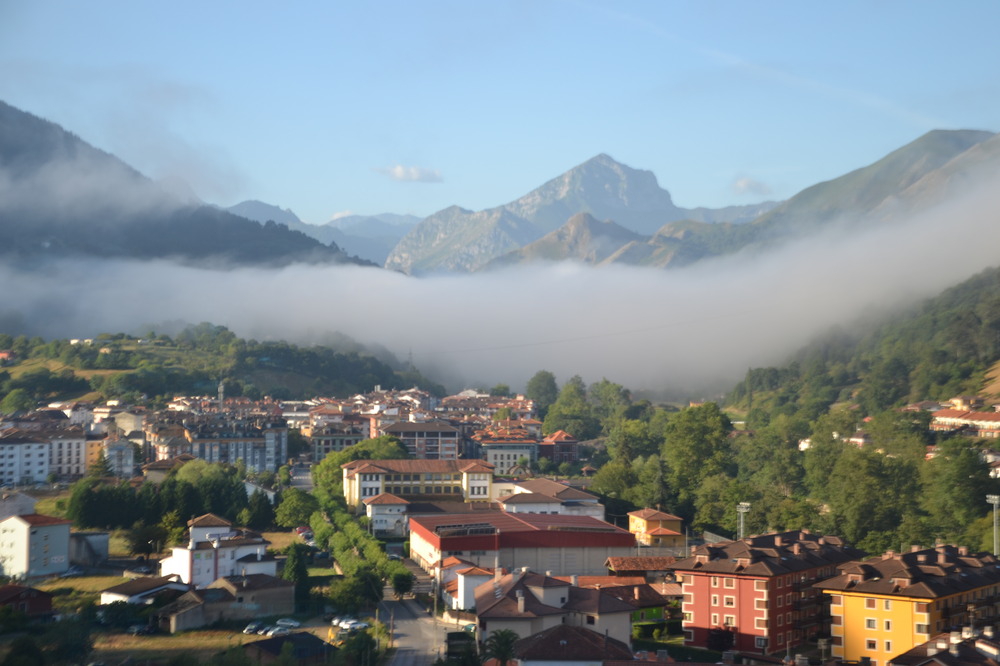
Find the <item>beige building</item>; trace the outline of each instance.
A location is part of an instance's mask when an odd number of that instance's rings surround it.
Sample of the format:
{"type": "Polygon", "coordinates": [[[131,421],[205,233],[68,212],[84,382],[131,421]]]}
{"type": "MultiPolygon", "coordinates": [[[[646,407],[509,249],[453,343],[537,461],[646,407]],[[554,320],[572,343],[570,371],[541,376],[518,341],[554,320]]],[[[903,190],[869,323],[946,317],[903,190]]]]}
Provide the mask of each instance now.
{"type": "Polygon", "coordinates": [[[366,500],[385,493],[408,500],[439,501],[488,501],[491,495],[493,467],[481,460],[356,460],[343,465],[343,491],[347,505],[359,512],[366,500]]]}

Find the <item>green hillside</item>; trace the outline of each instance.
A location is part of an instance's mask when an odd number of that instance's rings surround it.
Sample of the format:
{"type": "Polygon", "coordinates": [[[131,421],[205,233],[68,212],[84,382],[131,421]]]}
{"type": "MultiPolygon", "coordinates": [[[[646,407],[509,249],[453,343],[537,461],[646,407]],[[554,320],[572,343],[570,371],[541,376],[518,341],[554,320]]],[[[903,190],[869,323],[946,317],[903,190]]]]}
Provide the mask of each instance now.
{"type": "Polygon", "coordinates": [[[401,371],[374,356],[356,351],[341,352],[325,346],[302,347],[284,342],[261,342],[241,339],[224,327],[204,323],[186,329],[173,337],[152,333],[141,339],[122,334],[102,334],[89,343],[0,335],[0,348],[14,351],[16,363],[0,368],[0,411],[10,411],[56,400],[116,398],[135,403],[145,397],[156,405],[176,395],[215,394],[219,381],[225,381],[226,395],[256,398],[267,395],[279,399],[300,399],[319,395],[342,396],[369,391],[378,384],[387,389],[417,386],[441,394],[443,389],[413,370],[401,371]]]}
{"type": "Polygon", "coordinates": [[[865,414],[873,414],[898,405],[924,400],[945,400],[959,394],[986,394],[986,389],[996,391],[996,381],[987,381],[987,376],[1000,359],[1000,269],[994,268],[983,272],[906,312],[892,313],[892,320],[860,334],[842,331],[832,333],[798,353],[794,361],[785,367],[749,369],[746,379],[734,388],[729,397],[729,405],[750,410],[749,420],[753,424],[765,423],[779,414],[798,415],[811,420],[837,402],[857,403],[865,414]]]}

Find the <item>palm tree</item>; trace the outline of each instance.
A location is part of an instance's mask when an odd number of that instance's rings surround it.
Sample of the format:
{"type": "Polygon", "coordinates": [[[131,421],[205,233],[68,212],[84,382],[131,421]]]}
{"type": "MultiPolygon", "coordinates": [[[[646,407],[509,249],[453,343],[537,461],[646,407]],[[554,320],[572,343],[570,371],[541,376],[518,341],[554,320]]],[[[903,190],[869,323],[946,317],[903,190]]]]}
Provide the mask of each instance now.
{"type": "Polygon", "coordinates": [[[518,634],[512,630],[508,629],[501,629],[490,634],[484,643],[483,657],[487,659],[491,658],[495,659],[499,662],[500,666],[507,666],[508,662],[515,658],[514,647],[519,638],[518,634]]]}

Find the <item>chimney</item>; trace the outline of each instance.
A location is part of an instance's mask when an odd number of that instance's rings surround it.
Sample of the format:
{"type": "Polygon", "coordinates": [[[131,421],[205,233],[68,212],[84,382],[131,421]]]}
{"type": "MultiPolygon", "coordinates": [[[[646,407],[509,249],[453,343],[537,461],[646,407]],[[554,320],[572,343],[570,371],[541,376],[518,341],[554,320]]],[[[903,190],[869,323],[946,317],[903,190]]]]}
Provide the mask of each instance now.
{"type": "Polygon", "coordinates": [[[775,535],[774,540],[774,545],[777,547],[783,547],[784,545],[784,540],[781,534],[775,535]]]}
{"type": "Polygon", "coordinates": [[[257,552],[257,561],[261,561],[262,559],[263,552],[262,551],[262,547],[258,545],[257,552]]]}
{"type": "Polygon", "coordinates": [[[516,593],[518,614],[525,614],[525,601],[524,594],[523,590],[517,590],[516,593]]]}
{"type": "Polygon", "coordinates": [[[974,637],[973,627],[969,626],[963,626],[961,632],[963,640],[970,639],[974,637]]]}
{"type": "Polygon", "coordinates": [[[995,634],[993,625],[987,625],[982,629],[982,633],[985,638],[992,640],[995,634]]]}
{"type": "Polygon", "coordinates": [[[579,579],[577,574],[573,574],[572,576],[571,574],[571,585],[574,587],[578,587],[578,583],[579,579]]]}
{"type": "Polygon", "coordinates": [[[953,645],[961,642],[962,638],[961,637],[961,631],[951,631],[950,634],[950,643],[953,645]]]}
{"type": "Polygon", "coordinates": [[[633,589],[634,599],[637,601],[641,600],[640,599],[640,586],[636,585],[633,589]]]}

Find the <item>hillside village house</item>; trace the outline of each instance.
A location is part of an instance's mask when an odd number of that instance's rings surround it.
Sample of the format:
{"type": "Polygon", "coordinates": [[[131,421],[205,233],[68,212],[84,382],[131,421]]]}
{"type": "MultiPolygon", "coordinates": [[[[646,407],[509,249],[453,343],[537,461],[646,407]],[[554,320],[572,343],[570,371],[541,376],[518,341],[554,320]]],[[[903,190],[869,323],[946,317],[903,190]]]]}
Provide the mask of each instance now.
{"type": "Polygon", "coordinates": [[[415,516],[410,518],[410,554],[412,559],[427,572],[435,574],[444,560],[450,556],[460,558],[478,567],[507,568],[527,567],[533,570],[549,572],[552,576],[571,575],[600,575],[605,573],[604,564],[608,557],[629,555],[635,547],[634,536],[629,532],[589,516],[579,516],[482,512],[469,514],[415,516]]]}
{"type": "Polygon", "coordinates": [[[263,574],[273,576],[277,575],[277,563],[273,555],[267,554],[266,549],[270,543],[258,534],[247,530],[234,530],[230,522],[213,514],[206,514],[188,521],[189,539],[187,546],[174,546],[170,556],[160,561],[160,576],[177,575],[180,581],[198,588],[206,587],[223,577],[240,575],[263,574]]]}
{"type": "Polygon", "coordinates": [[[849,562],[839,567],[838,575],[815,584],[815,588],[830,596],[830,613],[832,617],[832,655],[846,661],[868,659],[872,666],[886,666],[895,656],[931,639],[932,635],[966,626],[997,623],[998,617],[996,601],[1000,592],[1000,564],[994,555],[985,553],[972,554],[964,547],[941,545],[932,548],[912,547],[908,553],[887,552],[883,556],[849,562]]]}
{"type": "Polygon", "coordinates": [[[632,605],[598,589],[576,587],[568,582],[532,572],[525,567],[479,585],[475,590],[476,610],[480,635],[487,638],[494,631],[511,630],[521,636],[526,637],[563,625],[585,628],[624,643],[630,641],[632,605]]]}
{"type": "Polygon", "coordinates": [[[343,491],[347,505],[357,511],[363,508],[364,500],[385,493],[404,499],[466,501],[464,502],[485,501],[490,499],[493,474],[493,467],[481,460],[357,460],[342,465],[343,475],[343,491]]]}
{"type": "Polygon", "coordinates": [[[28,514],[11,516],[0,521],[0,575],[21,579],[57,575],[66,571],[69,566],[69,545],[71,521],[39,514],[28,514]]]}
{"type": "Polygon", "coordinates": [[[686,539],[683,532],[682,521],[680,517],[657,510],[646,508],[641,510],[628,513],[629,521],[629,531],[636,535],[637,542],[645,546],[683,548],[686,544],[686,539]]]}
{"type": "Polygon", "coordinates": [[[817,535],[804,530],[768,534],[700,546],[693,550],[693,556],[675,562],[674,570],[683,580],[683,626],[685,645],[719,650],[732,649],[743,652],[778,652],[793,649],[828,629],[824,600],[812,583],[836,574],[836,566],[858,559],[863,553],[846,545],[839,537],[817,535]]]}
{"type": "Polygon", "coordinates": [[[562,430],[557,430],[542,439],[538,446],[538,459],[546,458],[555,465],[563,463],[576,463],[579,459],[579,441],[568,433],[562,430]]]}

